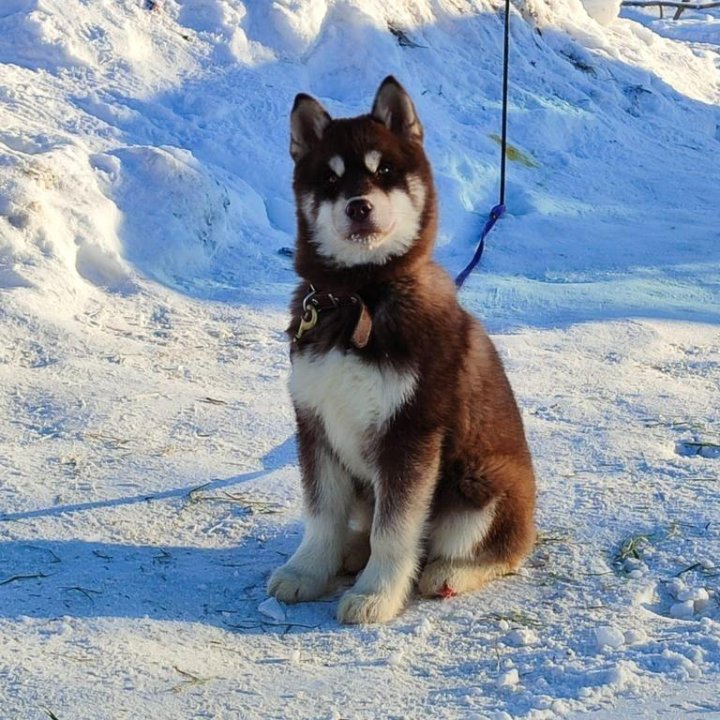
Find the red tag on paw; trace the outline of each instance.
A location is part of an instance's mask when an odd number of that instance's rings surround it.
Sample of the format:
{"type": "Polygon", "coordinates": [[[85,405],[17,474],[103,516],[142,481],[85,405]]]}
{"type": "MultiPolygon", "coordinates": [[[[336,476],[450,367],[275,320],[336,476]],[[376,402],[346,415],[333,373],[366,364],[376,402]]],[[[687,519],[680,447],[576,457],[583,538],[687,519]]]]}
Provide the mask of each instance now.
{"type": "Polygon", "coordinates": [[[453,589],[446,584],[444,584],[440,590],[439,595],[444,599],[448,599],[456,596],[458,594],[453,589]]]}

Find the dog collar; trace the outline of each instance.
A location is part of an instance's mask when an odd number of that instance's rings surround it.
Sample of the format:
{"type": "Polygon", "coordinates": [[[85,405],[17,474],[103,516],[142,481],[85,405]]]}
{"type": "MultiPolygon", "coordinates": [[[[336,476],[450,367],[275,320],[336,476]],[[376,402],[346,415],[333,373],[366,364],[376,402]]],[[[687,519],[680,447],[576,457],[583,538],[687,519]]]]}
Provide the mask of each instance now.
{"type": "Polygon", "coordinates": [[[319,313],[343,307],[354,306],[359,308],[358,317],[351,338],[352,345],[360,350],[368,344],[372,328],[372,318],[366,305],[359,295],[355,294],[347,295],[339,295],[328,291],[318,292],[311,284],[310,291],[303,299],[299,326],[294,338],[296,342],[308,331],[313,329],[317,324],[319,313]]]}

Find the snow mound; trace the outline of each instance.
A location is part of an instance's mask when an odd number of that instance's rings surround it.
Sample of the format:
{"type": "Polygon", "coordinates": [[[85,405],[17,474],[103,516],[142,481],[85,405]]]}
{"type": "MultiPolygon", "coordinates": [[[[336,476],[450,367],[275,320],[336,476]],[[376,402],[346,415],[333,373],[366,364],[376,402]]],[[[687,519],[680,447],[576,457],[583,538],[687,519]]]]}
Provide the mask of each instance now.
{"type": "Polygon", "coordinates": [[[98,14],[82,9],[69,11],[67,2],[61,0],[6,0],[0,10],[0,62],[8,62],[32,69],[42,69],[53,72],[72,67],[91,70],[106,63],[110,55],[121,56],[130,68],[140,71],[143,64],[151,61],[151,43],[144,29],[141,4],[128,2],[108,3],[98,14]]]}
{"type": "Polygon", "coordinates": [[[190,151],[169,147],[136,146],[114,150],[110,153],[93,155],[92,162],[102,180],[106,192],[112,197],[123,217],[120,229],[122,255],[144,273],[170,283],[179,277],[204,271],[217,250],[227,245],[234,231],[229,210],[231,203],[228,190],[199,163],[190,151]]]}
{"type": "Polygon", "coordinates": [[[581,0],[588,15],[602,25],[608,25],[616,20],[618,17],[621,5],[621,0],[581,0]]]}
{"type": "Polygon", "coordinates": [[[9,269],[0,278],[0,286],[44,286],[49,293],[57,296],[68,291],[72,294],[82,295],[85,282],[111,288],[123,286],[129,280],[129,269],[120,255],[116,232],[120,219],[117,209],[104,195],[93,172],[87,152],[77,145],[66,144],[35,155],[9,151],[5,160],[6,177],[0,201],[0,210],[5,217],[5,231],[0,234],[0,264],[9,269]]]}

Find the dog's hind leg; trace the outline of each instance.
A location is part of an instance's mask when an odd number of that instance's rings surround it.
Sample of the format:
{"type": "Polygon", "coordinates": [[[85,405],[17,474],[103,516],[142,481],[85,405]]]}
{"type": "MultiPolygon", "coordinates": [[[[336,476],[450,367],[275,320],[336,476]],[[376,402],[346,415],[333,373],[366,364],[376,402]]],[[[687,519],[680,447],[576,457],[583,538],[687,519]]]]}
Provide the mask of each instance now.
{"type": "MultiPolygon", "coordinates": [[[[532,546],[535,536],[533,521],[534,499],[534,482],[531,465],[523,463],[502,463],[497,466],[500,471],[513,473],[514,482],[505,481],[502,486],[505,492],[495,495],[479,509],[470,503],[444,512],[433,519],[429,533],[427,562],[418,583],[420,593],[427,597],[446,597],[479,589],[495,578],[514,572],[520,565],[532,546]]],[[[472,480],[462,484],[468,500],[473,500],[472,480]]],[[[474,495],[476,499],[489,488],[494,486],[484,477],[480,482],[484,487],[474,495]]]]}
{"type": "Polygon", "coordinates": [[[418,586],[421,595],[425,597],[448,597],[477,590],[496,578],[511,573],[514,569],[506,564],[494,562],[485,563],[480,559],[466,559],[450,560],[446,558],[439,558],[428,563],[424,569],[419,581],[418,586]]]}
{"type": "Polygon", "coordinates": [[[360,572],[367,564],[371,553],[370,539],[373,511],[373,500],[371,491],[356,490],[356,495],[350,518],[350,526],[346,538],[344,547],[342,568],[345,573],[354,575],[360,572]]]}

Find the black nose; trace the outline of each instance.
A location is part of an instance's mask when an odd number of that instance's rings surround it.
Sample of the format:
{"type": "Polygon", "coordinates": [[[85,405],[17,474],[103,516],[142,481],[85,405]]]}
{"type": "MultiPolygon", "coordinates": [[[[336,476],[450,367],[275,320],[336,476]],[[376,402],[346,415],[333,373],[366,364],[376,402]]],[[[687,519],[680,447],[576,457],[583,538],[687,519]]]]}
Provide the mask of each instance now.
{"type": "Polygon", "coordinates": [[[373,210],[373,206],[366,198],[352,199],[347,205],[345,209],[346,214],[352,221],[357,222],[365,220],[373,210]]]}

